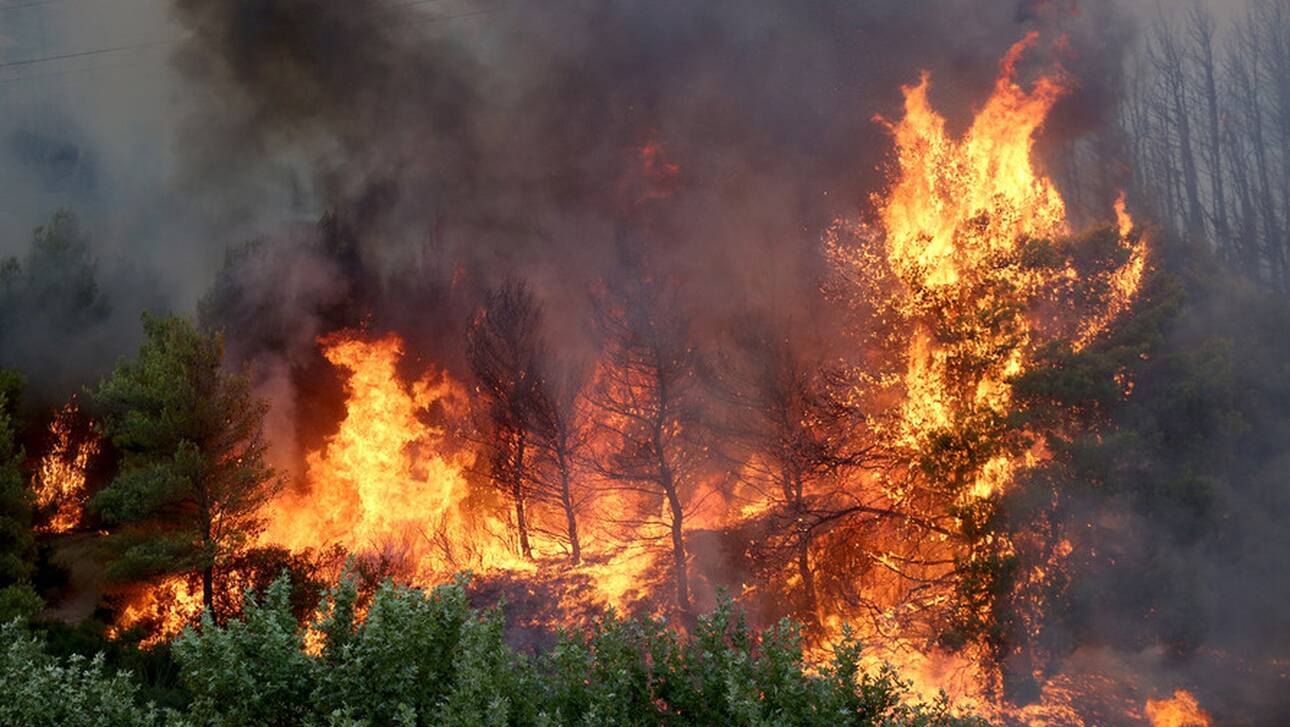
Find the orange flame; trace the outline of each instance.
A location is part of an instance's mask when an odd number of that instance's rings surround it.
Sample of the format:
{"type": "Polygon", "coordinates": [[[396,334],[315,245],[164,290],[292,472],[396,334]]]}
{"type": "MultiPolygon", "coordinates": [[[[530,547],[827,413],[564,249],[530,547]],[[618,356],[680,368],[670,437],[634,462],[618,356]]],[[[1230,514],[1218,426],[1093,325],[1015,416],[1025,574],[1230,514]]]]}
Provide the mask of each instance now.
{"type": "Polygon", "coordinates": [[[1161,700],[1149,699],[1146,704],[1145,711],[1152,727],[1208,727],[1212,724],[1210,716],[1202,709],[1194,696],[1188,691],[1179,689],[1174,692],[1172,698],[1161,700]]]}
{"type": "Polygon", "coordinates": [[[1064,203],[1050,180],[1035,171],[1030,160],[1035,134],[1065,89],[1055,78],[1043,77],[1029,93],[1012,79],[1020,54],[1038,38],[1033,32],[1007,52],[992,95],[961,141],[948,137],[944,119],[932,109],[928,98],[929,78],[925,73],[917,86],[905,87],[905,117],[890,127],[896,144],[899,175],[880,211],[890,262],[901,277],[932,286],[949,286],[975,271],[991,252],[1014,247],[1024,238],[1057,236],[1066,230],[1064,203]]]}
{"type": "MultiPolygon", "coordinates": [[[[1083,281],[1070,262],[1059,268],[1026,265],[1024,255],[1031,241],[1057,239],[1069,233],[1064,202],[1051,179],[1036,170],[1032,158],[1035,135],[1066,88],[1057,75],[1042,76],[1027,90],[1013,78],[1022,53],[1037,41],[1032,32],[1007,51],[991,96],[961,139],[948,136],[944,119],[929,106],[927,73],[916,86],[905,87],[905,115],[898,123],[888,123],[896,146],[896,178],[887,196],[877,200],[883,258],[841,261],[864,269],[882,265],[899,283],[889,306],[908,325],[901,415],[891,436],[910,452],[924,447],[928,434],[952,427],[958,418],[973,412],[1006,413],[1012,401],[1009,381],[1029,368],[1031,350],[1045,332],[1044,325],[1022,313],[1006,313],[1078,284],[1107,289],[1099,308],[1082,312],[1071,337],[1077,350],[1091,342],[1135,299],[1145,271],[1146,246],[1131,236],[1134,227],[1121,196],[1114,207],[1122,246],[1129,250],[1127,263],[1083,281]]],[[[1003,489],[1018,464],[1001,455],[981,466],[970,495],[981,498],[1003,489]]]]}
{"type": "Polygon", "coordinates": [[[47,532],[60,533],[70,531],[79,524],[85,497],[86,469],[90,458],[98,452],[99,442],[91,437],[77,441],[73,434],[73,423],[80,412],[74,401],[68,403],[56,414],[49,427],[50,448],[40,460],[34,478],[34,488],[38,508],[55,508],[54,512],[42,529],[47,532]]]}
{"type": "Polygon", "coordinates": [[[149,648],[166,642],[179,634],[184,627],[196,623],[203,609],[202,593],[200,585],[195,586],[190,578],[182,575],[175,575],[145,586],[122,610],[115,623],[105,631],[110,638],[120,638],[125,632],[137,627],[146,628],[147,634],[138,644],[143,648],[149,648]]]}
{"type": "MultiPolygon", "coordinates": [[[[872,324],[863,328],[867,360],[879,359],[878,369],[859,371],[854,395],[879,412],[870,423],[887,448],[913,467],[947,441],[955,458],[959,437],[1001,438],[1013,405],[1012,381],[1030,369],[1039,345],[1065,339],[1077,350],[1095,340],[1137,297],[1146,269],[1146,244],[1126,211],[1123,196],[1115,206],[1117,259],[1098,271],[1079,269],[1065,246],[1071,232],[1064,202],[1054,183],[1033,161],[1034,138],[1067,88],[1060,71],[1047,74],[1025,87],[1016,80],[1018,61],[1038,38],[1032,32],[1005,54],[991,95],[962,136],[952,137],[929,101],[930,79],[924,72],[918,84],[904,88],[904,116],[897,122],[884,121],[895,143],[894,174],[888,193],[874,198],[877,226],[838,222],[825,238],[829,255],[856,292],[851,302],[872,324]]],[[[908,477],[882,476],[860,486],[900,507],[944,513],[948,505],[971,505],[1009,489],[1018,471],[1047,457],[1041,438],[1020,454],[1001,445],[977,461],[965,455],[951,461],[967,479],[947,486],[960,472],[935,476],[953,502],[913,502],[908,477]]],[[[984,675],[969,651],[960,656],[933,653],[880,624],[874,640],[887,647],[882,655],[912,675],[918,688],[948,685],[961,704],[988,711],[992,704],[979,689],[984,675]],[[947,681],[949,672],[966,678],[947,681]]],[[[870,585],[889,622],[899,625],[904,609],[934,608],[952,596],[935,588],[870,585]]],[[[889,541],[892,556],[875,556],[884,568],[901,559],[901,549],[925,555],[933,549],[943,563],[974,556],[948,536],[937,542],[906,543],[898,536],[889,541]]],[[[1061,568],[1071,544],[1059,543],[1050,560],[1023,577],[1024,585],[1041,594],[1043,582],[1061,568]]],[[[1015,544],[996,536],[989,544],[1001,553],[1015,552],[1015,544]]],[[[930,568],[918,575],[928,583],[946,573],[930,568]]],[[[836,625],[841,617],[835,613],[826,623],[836,625]]]]}
{"type": "Polygon", "coordinates": [[[394,334],[371,342],[353,333],[340,333],[319,340],[329,361],[348,373],[346,412],[339,429],[320,450],[307,456],[307,492],[289,493],[270,505],[263,541],[296,550],[339,544],[352,554],[375,554],[400,562],[405,575],[418,581],[470,566],[518,565],[520,560],[502,541],[498,528],[486,518],[466,518],[469,487],[465,476],[475,457],[470,452],[454,452],[447,446],[445,430],[424,423],[422,417],[433,406],[457,408],[465,403],[464,389],[445,374],[430,372],[410,386],[401,381],[395,368],[403,354],[402,341],[394,334]]]}
{"type": "MultiPolygon", "coordinates": [[[[873,425],[890,449],[914,462],[934,435],[959,427],[964,418],[982,413],[1002,419],[1012,407],[1012,380],[1032,366],[1035,347],[1056,337],[1052,324],[1029,313],[1029,305],[1085,286],[1100,292],[1069,326],[1056,328],[1078,349],[1092,342],[1136,299],[1145,273],[1147,249],[1120,197],[1115,206],[1117,240],[1125,261],[1109,270],[1080,273],[1071,262],[1030,266],[1024,258],[1032,243],[1053,241],[1069,234],[1065,205],[1053,182],[1031,161],[1035,135],[1066,88],[1057,75],[1042,77],[1027,90],[1015,80],[1017,61],[1037,37],[1031,34],[1007,51],[992,94],[962,138],[951,137],[929,101],[929,77],[905,89],[905,117],[889,126],[896,146],[896,175],[887,197],[875,200],[881,229],[865,231],[865,239],[879,243],[858,251],[829,242],[834,261],[864,283],[883,319],[883,345],[894,352],[892,370],[866,379],[890,401],[892,416],[873,425]]],[[[510,538],[506,510],[471,488],[475,453],[452,443],[446,431],[428,422],[436,409],[460,418],[469,405],[465,390],[445,374],[432,370],[413,383],[400,378],[403,343],[395,334],[373,340],[353,331],[320,338],[325,357],[346,374],[346,411],[336,433],[307,457],[302,490],[285,494],[266,508],[262,543],[300,550],[337,544],[356,555],[372,554],[401,561],[403,578],[424,585],[462,568],[498,568],[544,576],[541,547],[537,564],[520,558],[510,538]]],[[[883,624],[871,634],[889,647],[870,656],[896,663],[926,697],[945,686],[967,706],[988,709],[974,655],[934,653],[900,631],[905,623],[947,602],[951,595],[923,585],[912,608],[905,580],[883,575],[904,568],[906,546],[935,565],[919,575],[928,584],[945,574],[960,555],[949,525],[916,544],[908,530],[890,529],[889,552],[864,553],[874,565],[866,583],[883,624]]],[[[644,525],[631,532],[609,532],[581,566],[551,566],[589,579],[593,597],[623,609],[634,600],[658,555],[647,543],[655,534],[644,525]]],[[[1046,456],[1038,444],[1027,453],[997,453],[976,466],[961,498],[977,501],[1008,489],[1016,472],[1046,456]]],[[[882,475],[866,475],[855,486],[873,506],[906,506],[912,496],[882,475]]],[[[679,171],[653,142],[639,152],[646,180],[666,189],[679,171]]],[[[591,498],[586,510],[607,523],[639,503],[623,494],[591,498]]],[[[845,619],[859,616],[844,604],[828,604],[819,615],[834,641],[845,619]]],[[[728,525],[735,506],[723,500],[716,513],[700,509],[689,524],[728,525]]],[[[1049,562],[1028,577],[1039,582],[1072,551],[1070,541],[1062,541],[1049,562]]],[[[737,515],[751,518],[767,505],[754,501],[737,515]]]]}

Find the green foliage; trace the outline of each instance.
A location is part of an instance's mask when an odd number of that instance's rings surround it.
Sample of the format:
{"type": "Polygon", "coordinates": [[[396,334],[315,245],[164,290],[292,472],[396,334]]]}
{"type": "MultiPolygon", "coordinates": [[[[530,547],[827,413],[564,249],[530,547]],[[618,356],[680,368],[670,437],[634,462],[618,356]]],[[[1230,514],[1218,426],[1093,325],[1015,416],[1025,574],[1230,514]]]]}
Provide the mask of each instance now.
{"type": "Polygon", "coordinates": [[[969,725],[979,721],[952,717],[944,701],[929,705],[908,702],[908,687],[889,668],[872,675],[861,672],[859,645],[848,635],[835,648],[833,661],[814,673],[804,661],[798,625],[785,621],[756,636],[727,599],[714,612],[700,619],[692,637],[684,638],[657,620],[623,622],[609,615],[587,639],[568,637],[538,661],[541,672],[550,675],[544,713],[555,724],[602,725],[661,725],[720,724],[755,725],[969,725]]]}
{"type": "Polygon", "coordinates": [[[91,255],[87,237],[82,231],[76,217],[65,209],[55,213],[48,224],[36,229],[23,269],[29,304],[47,313],[52,323],[67,327],[74,327],[90,321],[101,320],[108,312],[107,303],[100,293],[96,279],[96,263],[91,255]]]}
{"type": "Polygon", "coordinates": [[[44,606],[44,602],[30,583],[16,583],[0,589],[0,623],[7,623],[14,620],[25,623],[30,621],[44,606]]]}
{"type": "Polygon", "coordinates": [[[32,400],[42,405],[65,401],[66,395],[80,386],[88,370],[99,371],[96,367],[105,350],[119,350],[120,335],[103,325],[112,313],[99,285],[97,267],[88,236],[83,232],[74,214],[60,210],[44,225],[35,229],[28,250],[21,258],[13,257],[0,260],[0,364],[38,374],[29,393],[32,400]]]}
{"type": "Polygon", "coordinates": [[[1221,630],[1225,639],[1244,639],[1236,649],[1251,655],[1268,649],[1267,626],[1285,620],[1276,599],[1208,597],[1213,593],[1242,593],[1255,582],[1263,592],[1280,593],[1290,582],[1282,565],[1290,540],[1283,523],[1290,510],[1290,489],[1285,488],[1285,441],[1290,429],[1290,341],[1283,333],[1290,309],[1283,300],[1241,282],[1205,253],[1172,239],[1152,241],[1157,270],[1147,278],[1138,301],[1098,342],[1077,352],[1059,343],[1036,352],[1035,365],[1012,383],[1016,411],[1009,424],[1041,438],[1049,457],[1038,467],[1022,473],[986,519],[966,518],[976,531],[1008,544],[1006,558],[980,553],[960,574],[959,590],[964,606],[951,637],[980,639],[1002,667],[1010,698],[1029,699],[1038,686],[1033,679],[1081,643],[1111,643],[1132,651],[1160,645],[1182,658],[1221,630]]]}
{"type": "MultiPolygon", "coordinates": [[[[945,698],[930,704],[910,702],[909,687],[888,667],[873,675],[860,669],[860,648],[848,631],[830,663],[814,669],[805,662],[798,627],[786,621],[757,635],[726,599],[687,638],[657,619],[623,621],[610,612],[587,634],[565,634],[551,650],[535,655],[518,653],[506,643],[501,609],[472,610],[462,580],[427,592],[386,583],[377,590],[360,620],[358,588],[348,577],[327,593],[309,632],[293,614],[290,583],[284,574],[257,600],[248,589],[242,615],[221,625],[205,614],[199,627],[186,629],[168,648],[184,694],[177,699],[160,692],[172,706],[163,710],[145,703],[137,679],[107,670],[104,655],[51,657],[44,642],[15,621],[0,632],[0,725],[188,725],[192,727],[366,725],[450,725],[621,726],[726,724],[756,726],[904,725],[926,727],[985,725],[980,719],[952,716],[945,698]]],[[[140,679],[158,665],[113,654],[113,663],[131,664],[140,679]]],[[[82,646],[111,651],[119,646],[90,641],[82,646]]],[[[75,634],[54,632],[50,637],[64,643],[75,634]]]]}
{"type": "Polygon", "coordinates": [[[52,327],[64,332],[78,330],[105,318],[110,310],[99,289],[96,277],[97,264],[90,251],[89,240],[82,230],[76,216],[66,210],[58,210],[48,223],[35,229],[29,251],[21,263],[15,258],[8,258],[0,267],[0,300],[3,304],[4,324],[0,329],[7,331],[16,324],[25,327],[38,328],[45,332],[52,327]]]}
{"type": "Polygon", "coordinates": [[[199,725],[288,724],[525,725],[967,725],[981,722],[952,716],[943,701],[931,705],[907,704],[908,687],[889,669],[870,676],[859,669],[859,647],[849,638],[837,648],[833,663],[814,673],[805,664],[797,628],[787,622],[756,636],[728,600],[700,622],[692,637],[682,637],[659,620],[621,621],[609,613],[588,636],[567,635],[550,651],[531,657],[515,653],[504,641],[501,611],[473,612],[469,607],[462,581],[426,592],[386,584],[378,590],[361,622],[356,619],[357,589],[348,579],[327,594],[315,626],[323,639],[315,655],[304,650],[304,633],[291,613],[286,578],[272,585],[261,604],[249,597],[241,618],[219,627],[208,618],[174,642],[173,653],[193,700],[188,719],[199,725]]]}
{"type": "Polygon", "coordinates": [[[187,631],[173,643],[173,656],[181,668],[183,682],[194,696],[192,712],[199,723],[228,725],[286,723],[309,711],[313,677],[310,658],[303,652],[303,637],[289,606],[290,586],[283,578],[270,588],[262,605],[248,595],[241,619],[231,620],[224,629],[216,627],[209,614],[203,615],[200,632],[187,631]]]}
{"type": "Polygon", "coordinates": [[[46,654],[41,641],[15,622],[0,626],[0,685],[0,724],[7,725],[75,727],[128,727],[160,724],[157,712],[150,706],[140,706],[136,701],[138,687],[126,673],[109,674],[105,669],[102,654],[90,660],[78,655],[62,661],[46,654]]]}
{"type": "Polygon", "coordinates": [[[0,616],[5,614],[3,604],[12,604],[17,592],[8,592],[8,588],[24,582],[31,576],[34,554],[34,539],[31,527],[33,499],[20,468],[24,455],[16,440],[16,409],[17,399],[23,385],[23,378],[14,372],[0,369],[0,588],[5,595],[0,596],[0,616]]]}
{"type": "Polygon", "coordinates": [[[222,340],[218,336],[202,332],[180,317],[159,318],[144,314],[143,322],[146,338],[134,360],[123,361],[92,395],[102,411],[105,434],[124,455],[118,476],[90,502],[92,509],[115,528],[110,540],[115,557],[108,574],[121,579],[138,579],[167,573],[204,571],[207,575],[232,554],[244,548],[257,529],[260,506],[275,493],[280,483],[264,460],[266,445],[261,427],[267,404],[254,398],[247,377],[222,370],[222,340]]]}

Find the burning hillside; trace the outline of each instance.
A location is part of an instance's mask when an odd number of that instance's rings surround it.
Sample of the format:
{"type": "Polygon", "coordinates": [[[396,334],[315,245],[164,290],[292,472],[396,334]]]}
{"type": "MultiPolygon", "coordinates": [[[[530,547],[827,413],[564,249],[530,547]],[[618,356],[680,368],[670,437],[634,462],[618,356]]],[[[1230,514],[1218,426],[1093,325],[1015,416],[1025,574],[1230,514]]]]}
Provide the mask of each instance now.
{"type": "MultiPolygon", "coordinates": [[[[874,663],[895,662],[930,696],[946,687],[961,706],[994,712],[1004,664],[1025,638],[991,636],[1000,608],[1016,608],[1028,632],[1041,629],[1044,588],[1062,575],[1072,545],[1058,532],[995,533],[986,527],[1020,473],[1046,460],[1045,437],[1060,435],[1016,423],[1011,384],[1036,365],[1035,352],[1053,345],[1087,348],[1131,306],[1144,276],[1147,244],[1120,201],[1106,212],[1116,223],[1086,239],[1073,237],[1060,194],[1032,157],[1036,134],[1065,90],[1060,69],[1023,84],[1016,68],[1037,38],[1033,33],[1008,51],[991,95],[961,138],[953,136],[929,102],[930,77],[906,88],[904,116],[887,124],[895,147],[892,182],[874,198],[875,223],[837,222],[825,240],[837,277],[825,290],[853,312],[850,364],[823,377],[789,368],[788,388],[743,390],[719,370],[717,386],[740,394],[751,407],[787,406],[771,424],[774,449],[741,448],[742,462],[699,416],[697,356],[666,298],[675,283],[665,278],[638,281],[601,292],[604,357],[583,376],[559,381],[558,362],[529,337],[542,314],[523,287],[501,294],[475,316],[470,333],[473,391],[433,364],[410,376],[400,335],[347,329],[318,338],[318,347],[343,380],[344,410],[335,430],[305,456],[301,481],[265,506],[261,543],[299,552],[336,548],[403,582],[430,586],[466,569],[567,603],[571,592],[599,607],[662,609],[686,622],[696,604],[710,604],[716,585],[734,586],[752,611],[781,612],[817,625],[813,640],[835,643],[845,623],[858,630],[874,663]],[[694,552],[710,533],[734,549],[739,581],[713,571],[694,552]],[[1046,559],[1008,582],[990,570],[1023,548],[1042,548],[1046,559]],[[782,588],[798,606],[786,610],[767,601],[782,588]],[[1002,604],[998,588],[1014,589],[1021,600],[1002,604]]],[[[534,627],[577,626],[584,608],[516,616],[534,627]]],[[[641,153],[647,179],[659,173],[661,145],[651,140],[641,153]]],[[[1070,709],[1071,692],[1044,690],[1041,710],[1070,709]]],[[[783,376],[790,361],[772,359],[760,376],[783,376]]]]}
{"type": "Polygon", "coordinates": [[[118,325],[89,238],[67,212],[36,232],[29,255],[0,264],[0,337],[33,384],[0,368],[0,487],[0,540],[0,612],[69,625],[86,637],[143,664],[162,702],[216,710],[233,660],[283,659],[288,704],[312,687],[310,712],[422,724],[487,703],[510,724],[610,715],[620,697],[585,691],[616,683],[661,721],[753,718],[790,694],[858,721],[1050,725],[1267,723],[1284,708],[1285,617],[1256,592],[1281,593],[1284,438],[1290,411],[1277,290],[1290,287],[1282,224],[1290,215],[1290,133],[1265,81],[1275,76],[1290,14],[1251,9],[1218,62],[1214,20],[1198,6],[1178,17],[1160,8],[1142,52],[1148,80],[1128,81],[1136,32],[1117,3],[1074,0],[977,5],[788,8],[777,0],[718,0],[701,8],[618,0],[424,15],[421,2],[332,3],[321,0],[169,0],[179,39],[172,69],[190,89],[172,181],[210,204],[190,214],[228,246],[220,268],[184,294],[195,316],[145,313],[138,350],[88,374],[66,402],[78,366],[56,360],[32,326],[92,347],[118,325]],[[371,682],[359,698],[315,699],[334,669],[371,682]],[[388,663],[362,662],[388,645],[403,655],[388,663]],[[603,663],[618,671],[554,684],[603,663]],[[1249,108],[1225,118],[1223,92],[1249,108]]]}

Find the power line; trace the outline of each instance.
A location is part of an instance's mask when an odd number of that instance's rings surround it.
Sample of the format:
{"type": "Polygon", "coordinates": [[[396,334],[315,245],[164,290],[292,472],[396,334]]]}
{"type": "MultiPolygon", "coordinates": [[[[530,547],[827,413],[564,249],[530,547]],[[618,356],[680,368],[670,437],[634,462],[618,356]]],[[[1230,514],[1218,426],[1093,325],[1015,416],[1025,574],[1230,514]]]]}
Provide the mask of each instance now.
{"type": "Polygon", "coordinates": [[[133,68],[152,68],[160,71],[160,66],[151,65],[140,61],[129,62],[104,65],[93,65],[53,72],[31,75],[23,75],[0,78],[0,86],[30,81],[41,80],[101,71],[106,71],[133,68]]]}
{"type": "Polygon", "coordinates": [[[156,46],[164,45],[179,42],[175,40],[168,41],[149,41],[121,46],[89,50],[65,53],[41,57],[18,60],[14,61],[0,62],[0,68],[27,66],[48,62],[67,59],[99,55],[156,46]]]}

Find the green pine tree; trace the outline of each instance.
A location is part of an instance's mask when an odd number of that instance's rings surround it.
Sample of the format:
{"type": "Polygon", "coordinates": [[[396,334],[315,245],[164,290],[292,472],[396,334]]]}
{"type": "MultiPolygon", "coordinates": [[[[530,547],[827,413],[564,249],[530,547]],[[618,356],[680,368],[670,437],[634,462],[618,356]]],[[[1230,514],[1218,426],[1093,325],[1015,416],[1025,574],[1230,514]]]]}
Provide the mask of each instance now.
{"type": "Polygon", "coordinates": [[[92,501],[90,506],[114,527],[109,540],[114,557],[108,568],[109,575],[119,579],[137,579],[177,573],[201,573],[204,605],[212,609],[215,570],[226,557],[247,545],[259,528],[261,506],[277,492],[281,482],[265,461],[266,446],[262,424],[268,405],[253,396],[248,378],[222,369],[223,343],[220,335],[204,333],[182,318],[144,315],[145,340],[134,360],[123,360],[92,396],[101,409],[104,433],[122,453],[121,472],[92,501]]]}
{"type": "Polygon", "coordinates": [[[21,467],[24,454],[16,439],[16,419],[15,412],[19,395],[24,385],[23,376],[11,370],[0,369],[0,621],[7,621],[15,617],[29,617],[42,607],[40,601],[29,581],[32,574],[35,550],[34,534],[31,528],[32,494],[26,483],[21,467]]]}

